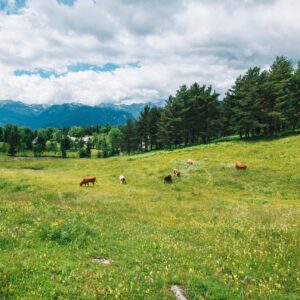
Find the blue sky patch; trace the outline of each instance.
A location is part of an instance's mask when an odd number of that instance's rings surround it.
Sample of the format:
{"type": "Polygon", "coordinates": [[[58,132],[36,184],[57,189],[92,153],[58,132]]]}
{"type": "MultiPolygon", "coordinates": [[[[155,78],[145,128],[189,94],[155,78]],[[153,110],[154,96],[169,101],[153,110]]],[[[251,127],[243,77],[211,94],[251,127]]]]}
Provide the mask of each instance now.
{"type": "Polygon", "coordinates": [[[7,14],[15,14],[19,12],[19,10],[23,8],[26,4],[27,0],[16,0],[12,1],[6,0],[0,0],[0,11],[4,11],[7,14]]]}
{"type": "Polygon", "coordinates": [[[112,72],[118,69],[126,67],[135,68],[140,68],[140,63],[138,62],[132,62],[134,63],[130,63],[123,65],[113,63],[109,63],[102,65],[98,65],[83,63],[79,63],[67,66],[67,72],[58,72],[52,69],[47,69],[37,68],[33,70],[24,70],[20,69],[14,71],[14,75],[17,76],[31,76],[35,75],[39,76],[43,78],[58,77],[64,76],[68,73],[82,72],[87,71],[92,71],[98,73],[108,72],[112,72]]]}
{"type": "Polygon", "coordinates": [[[73,6],[73,4],[78,0],[58,0],[56,1],[60,4],[71,6],[73,6]]]}
{"type": "Polygon", "coordinates": [[[117,64],[112,63],[108,63],[103,65],[96,65],[83,63],[80,63],[76,64],[67,66],[68,72],[76,72],[87,71],[102,72],[112,72],[116,70],[117,69],[121,68],[121,66],[117,64]]]}
{"type": "Polygon", "coordinates": [[[141,68],[140,62],[135,62],[131,63],[128,63],[127,66],[134,68],[141,68]]]}
{"type": "Polygon", "coordinates": [[[48,78],[52,76],[57,77],[61,76],[62,74],[57,72],[54,70],[49,70],[38,68],[40,69],[35,69],[31,71],[27,70],[15,70],[14,73],[15,76],[30,76],[35,75],[39,76],[43,78],[48,78]]]}
{"type": "MultiPolygon", "coordinates": [[[[28,0],[0,0],[0,11],[2,11],[7,14],[15,14],[19,13],[20,9],[21,9],[26,5],[27,1],[28,0]]],[[[75,5],[73,4],[78,0],[57,0],[58,3],[64,5],[71,6],[75,5]]],[[[48,0],[43,0],[46,1],[48,0]]]]}

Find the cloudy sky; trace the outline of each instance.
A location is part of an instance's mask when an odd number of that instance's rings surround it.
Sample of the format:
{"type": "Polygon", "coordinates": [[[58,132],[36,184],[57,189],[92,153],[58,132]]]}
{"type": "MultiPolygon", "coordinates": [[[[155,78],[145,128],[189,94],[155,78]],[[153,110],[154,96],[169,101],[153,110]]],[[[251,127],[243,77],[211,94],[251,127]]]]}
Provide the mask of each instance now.
{"type": "Polygon", "coordinates": [[[236,77],[251,66],[257,65],[266,69],[277,55],[284,55],[290,58],[296,63],[300,58],[300,24],[299,20],[300,0],[26,0],[0,0],[0,99],[13,99],[31,103],[50,103],[79,102],[93,105],[105,102],[141,102],[165,99],[169,94],[174,94],[179,86],[197,81],[201,84],[210,84],[222,95],[233,83],[236,77]]]}

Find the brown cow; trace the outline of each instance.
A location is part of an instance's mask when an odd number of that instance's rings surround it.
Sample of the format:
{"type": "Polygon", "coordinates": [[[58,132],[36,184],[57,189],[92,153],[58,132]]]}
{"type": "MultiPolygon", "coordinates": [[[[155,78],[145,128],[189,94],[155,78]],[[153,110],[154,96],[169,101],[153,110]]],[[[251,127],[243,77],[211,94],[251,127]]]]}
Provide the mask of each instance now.
{"type": "Polygon", "coordinates": [[[188,159],[186,162],[187,164],[191,165],[195,164],[194,163],[192,159],[188,159]]]}
{"type": "Polygon", "coordinates": [[[173,173],[175,177],[180,177],[181,176],[181,172],[177,169],[175,169],[174,168],[173,173]]]}
{"type": "Polygon", "coordinates": [[[164,181],[165,185],[167,183],[172,183],[172,175],[170,174],[164,177],[164,181]]]}
{"type": "Polygon", "coordinates": [[[247,169],[247,165],[242,163],[239,161],[237,161],[235,165],[236,169],[240,170],[244,170],[247,169]]]}
{"type": "Polygon", "coordinates": [[[85,186],[88,185],[89,187],[89,183],[93,183],[93,185],[94,185],[96,181],[96,177],[94,176],[90,176],[88,177],[84,177],[80,183],[80,186],[85,185],[85,186]]]}

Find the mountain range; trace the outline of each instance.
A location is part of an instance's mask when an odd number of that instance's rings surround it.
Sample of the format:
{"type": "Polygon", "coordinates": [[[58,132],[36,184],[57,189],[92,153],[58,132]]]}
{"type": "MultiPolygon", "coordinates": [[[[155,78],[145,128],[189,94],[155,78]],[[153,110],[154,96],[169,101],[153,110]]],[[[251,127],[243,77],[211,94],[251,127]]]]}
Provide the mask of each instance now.
{"type": "MultiPolygon", "coordinates": [[[[145,104],[141,103],[136,103],[128,105],[102,104],[96,106],[92,106],[76,103],[70,103],[50,105],[34,104],[26,104],[20,101],[8,100],[0,100],[0,126],[4,126],[6,124],[13,124],[30,127],[34,129],[51,127],[55,127],[59,128],[77,126],[102,125],[106,124],[115,125],[123,125],[130,119],[137,119],[145,104]]],[[[152,105],[152,103],[146,103],[152,105]]]]}

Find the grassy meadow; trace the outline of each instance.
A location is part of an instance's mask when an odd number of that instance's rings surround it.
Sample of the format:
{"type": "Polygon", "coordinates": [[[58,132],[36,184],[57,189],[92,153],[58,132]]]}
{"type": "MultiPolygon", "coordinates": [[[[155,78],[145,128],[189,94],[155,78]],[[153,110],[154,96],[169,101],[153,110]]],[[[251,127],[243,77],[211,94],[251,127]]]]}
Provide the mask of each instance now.
{"type": "Polygon", "coordinates": [[[181,286],[188,299],[300,299],[300,135],[269,141],[232,141],[200,146],[169,152],[154,152],[140,155],[103,159],[16,159],[0,156],[0,299],[176,299],[169,288],[175,284],[181,286]],[[173,184],[164,184],[163,179],[174,167],[182,170],[182,177],[174,179],[173,184]],[[79,181],[87,174],[98,177],[95,187],[79,187],[79,181]],[[245,171],[237,171],[234,167],[235,160],[240,160],[248,164],[249,168],[245,171]],[[110,265],[97,264],[96,258],[105,258],[113,261],[110,265]],[[124,174],[129,184],[120,186],[118,179],[120,174],[124,174]],[[185,162],[190,157],[196,163],[189,167],[185,162]]]}

